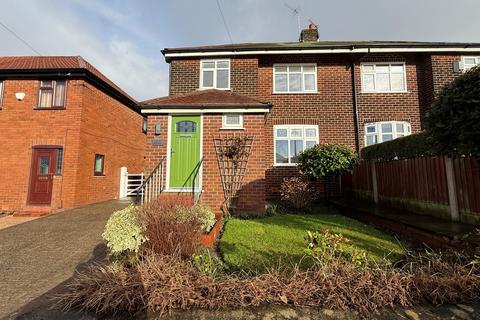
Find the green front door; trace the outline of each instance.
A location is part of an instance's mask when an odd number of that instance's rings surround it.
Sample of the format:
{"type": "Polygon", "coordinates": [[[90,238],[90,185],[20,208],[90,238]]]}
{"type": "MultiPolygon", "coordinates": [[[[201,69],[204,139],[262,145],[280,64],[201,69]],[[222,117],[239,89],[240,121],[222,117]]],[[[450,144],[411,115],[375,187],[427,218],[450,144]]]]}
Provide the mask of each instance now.
{"type": "MultiPolygon", "coordinates": [[[[170,160],[170,168],[169,187],[173,189],[187,188],[191,190],[194,177],[198,169],[200,158],[200,147],[201,131],[200,133],[201,123],[200,116],[185,116],[172,116],[170,132],[171,139],[170,160]]],[[[198,175],[195,184],[198,185],[198,175]]]]}

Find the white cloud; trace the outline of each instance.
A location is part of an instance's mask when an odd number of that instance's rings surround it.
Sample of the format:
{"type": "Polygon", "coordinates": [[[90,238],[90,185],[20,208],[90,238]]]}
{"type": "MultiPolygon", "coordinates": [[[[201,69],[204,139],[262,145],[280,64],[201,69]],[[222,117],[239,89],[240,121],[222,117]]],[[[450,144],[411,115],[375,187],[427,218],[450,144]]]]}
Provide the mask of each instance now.
{"type": "MultiPolygon", "coordinates": [[[[2,4],[2,12],[10,12],[7,17],[0,16],[4,22],[24,38],[35,48],[44,55],[80,55],[95,66],[103,73],[128,93],[138,100],[142,100],[156,96],[166,95],[168,90],[168,70],[159,51],[157,56],[151,57],[144,54],[136,44],[127,38],[120,38],[121,30],[114,35],[106,35],[91,29],[88,22],[71,10],[72,7],[57,1],[16,1],[2,4]]],[[[0,55],[32,55],[32,51],[8,33],[0,31],[0,55]]],[[[112,18],[115,14],[111,12],[112,18]]]]}

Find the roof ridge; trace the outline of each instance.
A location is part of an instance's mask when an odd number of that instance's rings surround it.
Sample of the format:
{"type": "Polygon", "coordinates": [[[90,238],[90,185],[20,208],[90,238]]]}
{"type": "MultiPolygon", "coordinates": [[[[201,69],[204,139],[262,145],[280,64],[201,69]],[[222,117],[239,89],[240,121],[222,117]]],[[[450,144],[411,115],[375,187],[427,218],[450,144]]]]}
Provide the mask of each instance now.
{"type": "Polygon", "coordinates": [[[80,68],[84,68],[85,70],[87,68],[87,64],[85,60],[82,56],[78,55],[77,58],[79,65],[80,68]]]}

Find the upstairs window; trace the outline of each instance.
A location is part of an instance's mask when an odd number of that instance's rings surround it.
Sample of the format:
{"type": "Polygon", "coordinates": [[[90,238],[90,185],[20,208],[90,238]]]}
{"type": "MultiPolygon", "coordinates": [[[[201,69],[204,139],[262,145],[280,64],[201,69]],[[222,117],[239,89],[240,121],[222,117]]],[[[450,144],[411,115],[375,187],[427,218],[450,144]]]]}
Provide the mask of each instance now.
{"type": "Polygon", "coordinates": [[[65,108],[66,80],[57,80],[55,81],[40,81],[39,100],[38,104],[38,108],[65,108]]]}
{"type": "Polygon", "coordinates": [[[3,94],[3,80],[0,80],[0,109],[2,108],[3,94]]]}
{"type": "Polygon", "coordinates": [[[382,93],[406,92],[406,80],[405,63],[380,63],[376,64],[368,63],[361,64],[361,72],[362,90],[363,92],[382,93]]]}
{"type": "Polygon", "coordinates": [[[230,88],[230,60],[201,60],[200,81],[200,89],[222,89],[226,90],[230,88]]]}
{"type": "Polygon", "coordinates": [[[367,146],[383,142],[392,140],[397,138],[411,134],[411,127],[409,123],[404,121],[389,121],[387,122],[379,122],[369,123],[365,124],[365,145],[367,146]]]}
{"type": "Polygon", "coordinates": [[[480,56],[463,56],[462,58],[463,66],[462,70],[465,71],[467,71],[472,68],[480,64],[480,56]]]}
{"type": "Polygon", "coordinates": [[[146,134],[147,132],[148,126],[148,122],[147,118],[143,118],[142,123],[142,132],[146,134]]]}
{"type": "Polygon", "coordinates": [[[241,114],[224,114],[222,118],[223,118],[222,123],[222,129],[243,129],[243,115],[241,114]]]}
{"type": "Polygon", "coordinates": [[[298,64],[294,64],[290,65],[274,65],[274,87],[273,89],[274,93],[313,93],[317,92],[317,69],[315,64],[306,64],[302,65],[298,64]]]}
{"type": "Polygon", "coordinates": [[[297,161],[297,156],[304,150],[318,144],[318,126],[314,125],[278,125],[274,127],[274,149],[275,157],[274,161],[275,165],[296,165],[297,161]]]}

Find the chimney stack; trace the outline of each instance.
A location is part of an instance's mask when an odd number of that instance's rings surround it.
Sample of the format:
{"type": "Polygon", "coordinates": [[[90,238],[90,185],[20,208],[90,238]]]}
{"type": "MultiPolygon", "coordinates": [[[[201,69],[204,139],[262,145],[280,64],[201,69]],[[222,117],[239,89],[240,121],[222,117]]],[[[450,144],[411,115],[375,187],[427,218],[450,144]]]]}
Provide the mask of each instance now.
{"type": "Polygon", "coordinates": [[[316,25],[312,23],[310,23],[308,27],[308,29],[303,29],[301,32],[299,40],[301,42],[318,42],[319,40],[319,35],[318,30],[316,25]]]}

